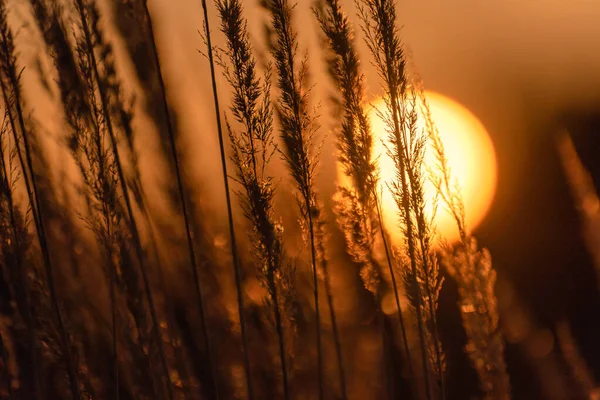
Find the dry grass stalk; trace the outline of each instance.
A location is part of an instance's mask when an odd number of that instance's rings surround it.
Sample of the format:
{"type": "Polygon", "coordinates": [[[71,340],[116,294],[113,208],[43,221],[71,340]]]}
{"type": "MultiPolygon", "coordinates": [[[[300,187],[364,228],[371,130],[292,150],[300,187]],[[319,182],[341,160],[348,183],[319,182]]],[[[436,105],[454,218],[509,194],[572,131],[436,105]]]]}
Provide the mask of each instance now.
{"type": "MultiPolygon", "coordinates": [[[[433,222],[437,199],[432,199],[434,210],[433,215],[427,216],[425,210],[426,205],[425,190],[425,167],[424,158],[428,143],[428,136],[424,130],[417,125],[420,117],[418,104],[418,89],[411,85],[408,96],[405,100],[407,104],[405,121],[408,133],[405,137],[405,143],[407,166],[407,174],[410,190],[410,197],[415,222],[418,247],[417,256],[418,260],[417,277],[422,289],[420,293],[424,307],[423,316],[426,328],[427,342],[431,366],[437,377],[442,399],[446,397],[444,379],[445,367],[445,356],[442,350],[438,333],[437,316],[438,302],[443,280],[439,273],[438,257],[433,248],[435,231],[433,222]]],[[[397,203],[400,198],[400,188],[396,186],[395,190],[397,203]]],[[[409,280],[415,279],[408,274],[409,280]]]]}
{"type": "Polygon", "coordinates": [[[235,166],[236,179],[243,189],[238,193],[245,216],[251,223],[251,237],[253,248],[253,254],[260,268],[260,278],[268,293],[266,303],[273,315],[278,339],[279,355],[284,399],[290,399],[287,356],[283,318],[285,304],[292,302],[295,296],[289,289],[291,282],[284,282],[289,275],[284,257],[282,240],[283,228],[275,219],[273,214],[274,198],[276,188],[272,177],[267,175],[265,170],[276,150],[273,135],[273,111],[270,99],[271,92],[270,71],[267,71],[263,80],[258,75],[256,62],[247,29],[247,20],[242,16],[243,8],[240,0],[217,0],[216,4],[221,18],[221,30],[227,38],[224,54],[230,62],[220,58],[219,64],[223,67],[225,76],[233,91],[233,99],[230,109],[236,122],[242,127],[238,130],[227,124],[233,154],[231,158],[235,166]]]}
{"type": "Polygon", "coordinates": [[[406,60],[396,17],[396,5],[394,0],[363,0],[357,2],[367,45],[374,59],[374,64],[383,83],[386,112],[380,113],[386,125],[388,133],[388,155],[393,159],[396,170],[396,180],[389,185],[398,207],[401,228],[404,234],[409,266],[402,270],[407,279],[409,299],[416,312],[419,341],[421,348],[426,395],[428,399],[432,398],[429,367],[428,334],[425,317],[428,310],[427,299],[433,300],[434,291],[429,293],[429,289],[435,287],[435,281],[432,276],[428,285],[422,277],[428,275],[431,270],[425,263],[428,257],[424,243],[427,239],[423,230],[419,225],[423,204],[419,192],[420,175],[422,164],[422,156],[423,140],[416,128],[416,115],[414,97],[410,95],[410,86],[406,71],[406,60]]]}
{"type": "Polygon", "coordinates": [[[486,399],[510,399],[510,385],[504,358],[504,341],[498,325],[498,319],[497,302],[494,290],[496,279],[496,273],[492,266],[491,257],[486,249],[479,249],[474,238],[468,237],[464,241],[453,249],[447,249],[442,256],[442,264],[453,279],[457,282],[459,294],[459,305],[464,328],[468,339],[465,351],[477,373],[479,378],[480,387],[486,399]]]}
{"type": "MultiPolygon", "coordinates": [[[[94,234],[102,252],[104,270],[108,278],[111,325],[112,353],[113,395],[115,399],[119,399],[119,362],[117,301],[115,291],[118,285],[120,252],[119,245],[121,238],[122,211],[120,207],[119,181],[115,159],[107,145],[108,137],[104,120],[97,98],[97,85],[94,79],[85,41],[80,35],[77,40],[72,66],[74,70],[70,71],[66,66],[71,66],[66,57],[70,54],[67,42],[59,42],[49,37],[46,42],[53,49],[52,54],[59,77],[59,87],[63,101],[66,121],[70,129],[69,146],[83,179],[85,194],[90,214],[86,221],[86,225],[94,234]]],[[[58,10],[54,10],[51,18],[58,23],[58,10]]]]}
{"type": "Polygon", "coordinates": [[[26,125],[20,83],[21,75],[18,65],[13,36],[7,22],[6,3],[0,2],[0,66],[2,74],[0,81],[4,103],[8,109],[7,113],[22,173],[26,186],[29,203],[33,216],[46,274],[47,284],[54,313],[56,317],[60,339],[60,347],[68,375],[71,392],[74,399],[79,399],[81,395],[75,362],[72,356],[71,346],[55,284],[55,272],[50,256],[41,204],[38,194],[36,174],[34,170],[29,137],[31,133],[26,125]]]}
{"type": "Polygon", "coordinates": [[[229,230],[237,297],[237,303],[240,322],[244,360],[244,364],[246,379],[247,395],[250,400],[254,397],[252,386],[252,379],[250,366],[249,351],[244,310],[244,302],[242,288],[242,279],[235,233],[231,198],[228,178],[224,139],[223,131],[221,121],[220,108],[215,71],[215,61],[214,59],[207,4],[206,0],[202,0],[205,34],[205,38],[207,46],[207,55],[209,60],[213,97],[217,127],[217,132],[219,141],[222,172],[227,206],[229,230]]]}
{"type": "MultiPolygon", "coordinates": [[[[120,330],[125,335],[129,345],[124,350],[130,350],[140,368],[135,369],[141,374],[149,372],[151,363],[142,349],[148,346],[146,336],[146,311],[140,301],[143,297],[143,292],[139,287],[139,278],[133,265],[123,261],[122,245],[125,240],[123,225],[123,215],[116,162],[108,143],[108,133],[97,95],[98,88],[94,78],[85,40],[80,29],[75,36],[75,48],[72,50],[62,23],[62,9],[56,3],[50,6],[42,0],[30,0],[36,20],[58,75],[57,81],[69,131],[68,146],[80,171],[84,185],[84,196],[90,213],[84,220],[95,236],[101,251],[103,269],[108,278],[111,321],[112,356],[113,398],[119,398],[119,363],[121,359],[118,344],[120,330]],[[131,329],[120,329],[117,290],[125,295],[129,307],[135,318],[138,340],[133,340],[131,329]]],[[[151,380],[145,377],[137,381],[151,380]]]]}
{"type": "Polygon", "coordinates": [[[375,235],[378,229],[381,234],[395,298],[399,321],[403,338],[403,343],[410,372],[413,377],[412,366],[401,303],[386,233],[382,221],[377,190],[378,184],[378,167],[372,156],[373,136],[369,119],[365,108],[366,104],[364,92],[364,76],[360,69],[360,61],[354,45],[354,35],[350,20],[344,13],[339,0],[323,0],[319,8],[314,9],[328,44],[331,55],[328,59],[329,72],[340,92],[340,101],[343,114],[343,118],[338,135],[339,157],[345,173],[351,180],[351,187],[338,187],[336,211],[340,225],[346,237],[349,252],[355,261],[361,265],[361,274],[366,288],[372,292],[377,299],[381,298],[380,272],[374,254],[375,235]]]}
{"type": "Polygon", "coordinates": [[[314,178],[318,161],[318,155],[313,154],[313,141],[318,125],[309,107],[309,98],[310,90],[306,90],[308,69],[306,59],[298,61],[297,53],[298,43],[297,34],[292,25],[293,5],[287,0],[263,0],[262,4],[270,14],[271,22],[269,29],[273,33],[269,44],[278,75],[279,101],[276,108],[280,121],[280,133],[284,146],[283,155],[299,194],[299,204],[308,239],[310,243],[317,331],[318,383],[318,398],[323,399],[323,372],[322,345],[320,321],[318,262],[324,279],[328,307],[332,324],[340,382],[343,395],[345,391],[345,375],[341,351],[341,346],[331,290],[324,244],[323,215],[318,202],[314,185],[314,178]]]}
{"type": "MultiPolygon", "coordinates": [[[[130,124],[131,116],[126,113],[120,97],[120,85],[114,63],[111,46],[105,40],[99,24],[100,17],[96,2],[92,0],[75,0],[75,7],[79,17],[82,39],[83,50],[89,59],[91,77],[98,89],[99,107],[98,111],[102,117],[107,131],[117,176],[126,206],[127,224],[131,233],[144,287],[144,291],[151,317],[151,323],[153,334],[159,354],[162,371],[162,377],[165,382],[168,398],[173,399],[173,392],[171,386],[169,369],[166,358],[153,296],[146,265],[139,231],[134,216],[126,178],[123,169],[117,142],[115,127],[118,123],[131,148],[133,139],[130,124]],[[115,116],[116,113],[116,124],[113,120],[115,116]]],[[[134,191],[136,198],[140,196],[139,191],[134,191]]]]}
{"type": "MultiPolygon", "coordinates": [[[[94,97],[96,92],[93,83],[89,81],[89,96],[86,100],[92,100],[94,121],[93,128],[89,130],[79,114],[73,114],[69,112],[69,104],[65,107],[68,122],[73,129],[69,138],[69,145],[83,178],[90,215],[86,220],[87,227],[93,232],[102,251],[104,269],[109,279],[110,305],[112,322],[113,366],[115,396],[118,398],[118,338],[117,333],[118,327],[115,294],[118,270],[117,261],[119,257],[117,248],[120,238],[120,227],[122,216],[119,208],[118,181],[114,159],[105,145],[106,133],[99,121],[98,109],[94,97]]],[[[80,61],[85,65],[86,61],[85,55],[80,61]]],[[[82,70],[88,69],[80,64],[82,70]]]]}
{"type": "Polygon", "coordinates": [[[200,282],[199,272],[192,235],[190,218],[186,202],[179,158],[176,145],[175,132],[172,121],[167,98],[167,94],[162,71],[151,15],[148,7],[147,0],[142,0],[144,10],[147,23],[149,40],[153,51],[154,60],[161,91],[163,110],[165,115],[169,141],[171,149],[171,155],[173,159],[180,203],[184,221],[190,264],[194,280],[194,284],[200,317],[200,321],[207,357],[207,362],[210,368],[214,394],[218,399],[218,386],[216,366],[211,352],[213,352],[207,325],[205,307],[203,297],[203,292],[200,282]]]}
{"type": "Polygon", "coordinates": [[[464,327],[468,340],[465,351],[478,375],[481,389],[487,399],[510,399],[510,383],[504,358],[504,340],[499,327],[499,316],[496,296],[494,289],[496,281],[496,272],[493,267],[489,251],[478,247],[476,240],[469,233],[466,225],[464,205],[458,185],[454,183],[438,130],[433,121],[429,107],[424,95],[424,90],[419,88],[422,114],[436,160],[432,182],[447,209],[455,220],[460,238],[460,243],[453,247],[446,245],[441,255],[441,263],[457,284],[459,295],[459,306],[464,327]]]}

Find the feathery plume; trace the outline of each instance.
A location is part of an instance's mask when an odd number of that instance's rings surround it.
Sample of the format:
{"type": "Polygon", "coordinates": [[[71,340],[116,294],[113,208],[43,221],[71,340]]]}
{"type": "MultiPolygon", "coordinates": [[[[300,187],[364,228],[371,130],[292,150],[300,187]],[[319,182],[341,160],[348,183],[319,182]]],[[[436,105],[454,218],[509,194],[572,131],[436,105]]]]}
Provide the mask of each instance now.
{"type": "Polygon", "coordinates": [[[504,341],[498,325],[499,318],[494,287],[496,280],[496,272],[492,267],[491,256],[486,249],[479,250],[475,238],[467,237],[464,242],[452,249],[445,250],[442,259],[442,264],[458,285],[460,311],[468,341],[465,350],[478,375],[481,389],[485,395],[484,399],[510,399],[510,385],[504,358],[504,341]]]}
{"type": "Polygon", "coordinates": [[[469,233],[466,225],[464,204],[458,184],[454,184],[439,132],[433,120],[422,86],[419,90],[421,109],[432,150],[436,159],[432,179],[432,183],[447,209],[455,220],[461,241],[453,247],[449,245],[444,246],[441,256],[441,263],[458,286],[460,312],[468,341],[465,350],[478,375],[481,389],[485,395],[485,399],[510,399],[510,384],[504,357],[504,340],[499,328],[499,316],[496,296],[494,290],[496,279],[496,272],[493,267],[489,251],[478,247],[477,242],[469,233]]]}
{"type": "Polygon", "coordinates": [[[396,179],[388,185],[397,204],[401,228],[404,234],[409,266],[402,270],[407,280],[409,299],[415,310],[421,351],[426,394],[428,399],[432,399],[429,368],[429,356],[425,314],[427,306],[419,278],[427,270],[422,263],[425,258],[420,256],[424,250],[421,241],[424,232],[417,225],[416,219],[422,205],[419,197],[417,185],[422,164],[422,140],[416,127],[416,113],[414,109],[414,99],[410,95],[410,85],[406,70],[406,60],[396,17],[396,5],[394,0],[356,0],[366,43],[374,59],[374,64],[383,83],[386,112],[380,112],[380,117],[384,120],[388,134],[387,154],[394,162],[396,175],[396,179]]]}
{"type": "Polygon", "coordinates": [[[298,43],[297,34],[292,26],[293,6],[288,0],[263,0],[262,5],[270,14],[273,37],[269,43],[278,76],[279,99],[276,109],[281,124],[280,133],[284,146],[283,155],[299,194],[299,203],[302,219],[307,230],[311,253],[317,333],[318,381],[318,398],[323,399],[323,371],[321,326],[320,322],[318,262],[323,275],[326,292],[327,303],[332,324],[342,396],[346,393],[345,375],[339,335],[330,284],[324,244],[323,216],[316,194],[314,179],[319,156],[313,153],[313,139],[319,125],[309,109],[309,98],[310,90],[306,90],[308,70],[307,59],[298,61],[297,53],[298,43]]]}
{"type": "MultiPolygon", "coordinates": [[[[143,295],[134,265],[125,261],[122,251],[125,240],[123,225],[123,213],[116,162],[108,143],[108,132],[97,94],[98,87],[95,81],[85,38],[81,33],[81,25],[76,23],[75,45],[72,49],[62,22],[63,15],[61,5],[55,3],[51,5],[42,0],[30,0],[36,20],[58,75],[57,81],[65,119],[69,133],[67,143],[83,179],[84,193],[89,212],[84,219],[86,225],[94,234],[102,254],[102,266],[108,280],[111,321],[112,353],[113,397],[119,398],[119,335],[120,331],[117,288],[124,294],[135,321],[138,340],[133,339],[131,329],[123,330],[130,350],[138,366],[135,375],[147,374],[152,368],[150,360],[142,349],[148,346],[146,335],[146,312],[141,301],[143,295]]],[[[137,382],[154,380],[145,376],[139,378],[137,382]]],[[[140,383],[138,387],[144,392],[148,385],[140,383]]]]}
{"type": "MultiPolygon", "coordinates": [[[[425,212],[426,201],[425,196],[425,167],[424,159],[428,143],[427,131],[418,126],[418,121],[420,117],[418,103],[423,91],[413,85],[409,89],[409,94],[406,100],[408,104],[406,111],[407,133],[405,145],[408,150],[406,158],[407,162],[407,174],[410,190],[410,198],[414,215],[418,247],[417,256],[418,260],[417,279],[420,283],[423,308],[423,315],[426,328],[426,335],[431,367],[437,376],[442,399],[445,398],[444,374],[445,370],[445,356],[442,350],[438,333],[437,316],[438,303],[443,281],[439,273],[439,264],[437,255],[433,248],[433,244],[435,231],[433,222],[437,199],[432,199],[434,210],[431,216],[427,216],[425,212]]],[[[399,196],[395,195],[398,203],[399,196]]]]}
{"type": "Polygon", "coordinates": [[[411,375],[414,376],[400,299],[393,267],[392,256],[387,241],[387,234],[382,222],[377,191],[378,183],[378,167],[372,155],[373,135],[370,122],[365,108],[364,75],[361,70],[359,57],[354,44],[354,33],[349,19],[344,13],[339,0],[323,0],[314,10],[326,39],[331,54],[328,58],[329,73],[340,92],[343,119],[338,133],[339,159],[345,173],[351,180],[351,187],[338,186],[336,212],[340,225],[345,234],[349,252],[355,261],[361,265],[361,276],[366,287],[381,301],[381,281],[380,272],[374,254],[375,235],[378,229],[382,238],[396,303],[406,357],[411,375]]]}
{"type": "Polygon", "coordinates": [[[0,2],[0,67],[1,71],[0,82],[4,103],[8,109],[7,113],[26,189],[29,203],[33,216],[46,274],[46,278],[52,304],[52,308],[56,318],[60,337],[60,346],[68,374],[71,392],[74,399],[81,399],[81,394],[76,365],[74,360],[68,334],[55,283],[55,273],[49,251],[41,203],[38,194],[38,188],[36,174],[34,170],[29,137],[31,133],[25,122],[20,81],[21,75],[18,64],[13,36],[7,22],[7,15],[5,2],[0,2]]]}
{"type": "MultiPolygon", "coordinates": [[[[144,287],[144,291],[151,317],[151,323],[154,337],[158,350],[162,372],[162,376],[166,386],[168,398],[173,400],[173,391],[171,385],[169,369],[159,328],[159,323],[138,228],[134,216],[130,196],[130,192],[123,169],[117,142],[115,126],[120,127],[131,149],[133,145],[133,137],[130,124],[131,116],[125,109],[120,96],[121,88],[114,63],[111,45],[106,42],[102,31],[99,25],[100,19],[99,11],[95,0],[75,0],[75,7],[78,14],[85,53],[89,59],[91,78],[95,83],[98,89],[99,109],[105,124],[116,169],[116,173],[120,185],[126,208],[127,224],[131,233],[144,287]]],[[[140,195],[134,186],[133,194],[139,199],[140,195]]]]}
{"type": "Polygon", "coordinates": [[[229,230],[237,297],[238,312],[240,321],[246,380],[247,391],[247,395],[250,400],[253,399],[252,379],[250,365],[249,352],[244,311],[244,302],[242,288],[242,281],[241,270],[238,257],[238,250],[236,240],[230,191],[229,186],[223,131],[221,121],[220,108],[215,71],[215,62],[213,52],[207,4],[206,0],[202,0],[206,45],[207,43],[207,55],[209,60],[213,97],[219,142],[222,169],[227,206],[229,230]]]}
{"type": "Polygon", "coordinates": [[[60,24],[60,9],[47,10],[41,2],[33,0],[40,16],[45,14],[55,28],[53,35],[44,35],[59,76],[59,88],[64,107],[65,119],[70,130],[68,145],[83,179],[86,200],[90,214],[86,221],[86,225],[94,234],[102,252],[104,271],[108,278],[111,325],[112,353],[113,395],[115,399],[119,399],[119,364],[117,299],[115,291],[118,285],[119,267],[119,245],[122,236],[121,227],[123,218],[120,203],[121,199],[118,191],[119,181],[115,159],[107,145],[108,137],[105,120],[98,103],[97,94],[98,87],[94,79],[86,42],[82,35],[76,36],[76,45],[73,56],[67,41],[59,40],[65,39],[60,24]]]}
{"type": "Polygon", "coordinates": [[[247,27],[247,22],[243,15],[243,8],[239,0],[217,0],[216,4],[221,20],[221,30],[226,36],[226,48],[224,52],[230,62],[231,68],[223,58],[219,62],[233,91],[233,99],[230,109],[236,121],[243,129],[236,130],[227,124],[233,154],[231,158],[235,166],[236,179],[243,188],[238,193],[245,216],[251,223],[251,236],[254,256],[260,269],[260,276],[268,294],[266,302],[274,316],[275,328],[277,332],[284,398],[289,399],[288,367],[281,299],[291,300],[294,296],[282,280],[286,278],[286,263],[284,259],[282,238],[283,228],[273,217],[274,197],[276,188],[272,178],[265,171],[276,149],[273,137],[273,113],[270,97],[270,70],[266,72],[264,79],[259,78],[247,27]]]}

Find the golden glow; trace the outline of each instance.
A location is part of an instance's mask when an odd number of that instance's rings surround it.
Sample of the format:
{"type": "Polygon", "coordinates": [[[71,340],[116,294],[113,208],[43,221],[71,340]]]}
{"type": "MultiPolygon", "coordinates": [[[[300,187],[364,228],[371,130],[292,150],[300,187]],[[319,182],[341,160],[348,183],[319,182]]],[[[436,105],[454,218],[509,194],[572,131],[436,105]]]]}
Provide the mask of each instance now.
{"type": "MultiPolygon", "coordinates": [[[[465,206],[467,229],[473,229],[484,219],[495,194],[497,169],[493,145],[483,125],[469,110],[451,99],[432,92],[427,92],[426,97],[429,103],[432,117],[438,129],[445,151],[452,177],[460,186],[465,206]]],[[[382,141],[387,143],[387,135],[383,123],[378,116],[375,109],[383,111],[385,107],[383,99],[373,104],[374,109],[370,114],[373,132],[376,137],[374,144],[374,154],[379,158],[380,174],[380,189],[383,193],[382,200],[384,219],[395,243],[402,243],[401,230],[396,228],[398,220],[396,204],[386,184],[395,179],[395,170],[393,162],[388,156],[382,141]]],[[[458,233],[455,222],[443,203],[439,201],[435,221],[439,235],[444,239],[451,242],[458,239],[458,233]]],[[[436,191],[428,179],[425,188],[428,213],[431,215],[436,191]]],[[[425,174],[434,173],[435,159],[433,152],[429,150],[425,158],[425,174]]]]}

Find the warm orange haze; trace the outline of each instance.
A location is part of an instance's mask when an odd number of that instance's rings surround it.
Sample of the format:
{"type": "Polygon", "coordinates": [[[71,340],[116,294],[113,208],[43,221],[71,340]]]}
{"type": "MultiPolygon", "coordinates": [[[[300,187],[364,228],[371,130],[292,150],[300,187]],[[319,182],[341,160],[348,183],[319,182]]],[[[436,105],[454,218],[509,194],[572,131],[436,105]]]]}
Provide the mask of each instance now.
{"type": "Polygon", "coordinates": [[[592,400],[600,393],[600,40],[600,1],[400,0],[0,0],[0,400],[592,400]]]}
{"type": "MultiPolygon", "coordinates": [[[[486,215],[492,203],[496,189],[497,175],[496,155],[492,142],[485,128],[477,118],[463,106],[449,98],[435,92],[425,92],[432,117],[438,129],[452,175],[464,199],[467,226],[469,230],[474,230],[486,215]]],[[[395,171],[393,162],[388,156],[385,144],[388,136],[385,125],[378,115],[378,110],[383,110],[385,103],[381,100],[372,104],[371,120],[376,139],[373,151],[379,162],[381,179],[379,189],[383,194],[382,199],[383,209],[389,229],[398,244],[402,243],[403,237],[400,231],[394,228],[397,223],[397,207],[393,197],[388,189],[387,184],[395,179],[395,171]]],[[[459,236],[455,221],[445,205],[439,199],[435,188],[430,181],[426,185],[427,211],[430,216],[435,209],[435,223],[440,239],[451,242],[458,240],[459,236]]],[[[425,174],[439,175],[435,153],[429,148],[425,156],[424,169],[425,174]]],[[[426,129],[422,114],[418,128],[426,129]]]]}

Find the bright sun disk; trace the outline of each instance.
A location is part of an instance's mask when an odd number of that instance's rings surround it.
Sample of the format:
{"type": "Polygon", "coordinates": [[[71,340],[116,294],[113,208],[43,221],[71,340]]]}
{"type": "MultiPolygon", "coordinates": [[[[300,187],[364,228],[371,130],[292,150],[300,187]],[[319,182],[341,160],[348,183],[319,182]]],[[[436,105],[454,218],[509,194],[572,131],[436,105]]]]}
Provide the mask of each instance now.
{"type": "MultiPolygon", "coordinates": [[[[455,101],[436,93],[426,91],[426,97],[429,104],[432,117],[438,129],[445,151],[451,175],[460,188],[465,208],[467,228],[471,231],[483,220],[492,202],[495,192],[497,177],[497,171],[494,147],[484,126],[470,111],[455,101]]],[[[370,116],[373,132],[376,137],[373,148],[374,156],[378,158],[380,171],[380,185],[379,190],[383,192],[382,200],[383,216],[393,240],[398,244],[403,242],[401,230],[397,228],[398,221],[396,204],[387,186],[395,177],[395,169],[393,161],[388,156],[384,145],[387,141],[387,135],[384,123],[380,120],[376,110],[384,110],[386,103],[381,99],[374,103],[370,116]]],[[[434,222],[440,237],[450,242],[456,241],[458,237],[456,223],[440,199],[438,205],[434,222]]],[[[435,190],[428,179],[425,186],[427,214],[432,215],[435,190]]],[[[428,150],[425,156],[424,174],[434,173],[436,160],[432,150],[428,150]]],[[[423,121],[419,122],[423,127],[423,121]]]]}

